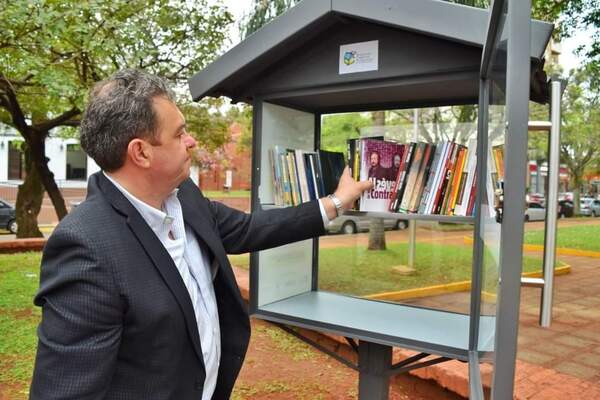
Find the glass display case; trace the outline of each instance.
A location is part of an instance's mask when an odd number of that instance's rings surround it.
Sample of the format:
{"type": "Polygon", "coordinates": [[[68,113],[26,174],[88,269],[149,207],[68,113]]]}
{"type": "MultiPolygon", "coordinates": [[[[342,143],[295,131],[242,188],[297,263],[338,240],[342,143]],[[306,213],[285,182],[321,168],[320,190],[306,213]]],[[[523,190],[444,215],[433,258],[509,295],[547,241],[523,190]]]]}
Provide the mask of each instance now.
{"type": "MultiPolygon", "coordinates": [[[[359,383],[359,398],[387,399],[386,386],[390,373],[407,371],[406,364],[391,366],[392,345],[421,352],[414,362],[428,355],[440,356],[436,362],[457,359],[470,363],[471,398],[484,398],[479,366],[482,361],[495,364],[493,394],[497,398],[510,398],[513,387],[522,251],[523,222],[526,161],[527,103],[530,98],[530,72],[540,68],[552,25],[530,20],[529,2],[495,0],[488,10],[435,1],[368,2],[344,1],[321,2],[305,0],[231,50],[189,81],[193,97],[225,95],[253,105],[253,211],[278,207],[273,148],[298,150],[311,153],[323,149],[322,120],[335,113],[417,109],[441,106],[476,105],[477,118],[469,133],[453,140],[472,149],[475,163],[472,212],[462,214],[434,213],[348,212],[348,215],[397,221],[427,224],[470,225],[469,240],[456,247],[434,244],[433,235],[421,229],[415,236],[419,282],[411,285],[409,275],[395,275],[394,266],[406,264],[407,242],[392,243],[383,255],[364,251],[364,235],[345,235],[312,239],[251,254],[249,311],[253,316],[283,324],[327,332],[359,340],[359,363],[373,367],[361,370],[360,379],[381,368],[376,378],[359,383]],[[424,287],[446,287],[426,298],[408,290],[420,290],[424,287]],[[353,72],[353,63],[362,64],[353,72]]],[[[436,139],[421,133],[414,137],[407,127],[390,130],[390,139],[406,143],[415,140],[432,144],[436,139]]],[[[544,95],[535,91],[547,83],[532,86],[532,98],[543,102],[544,95]]],[[[375,127],[364,135],[372,137],[375,127]]]]}

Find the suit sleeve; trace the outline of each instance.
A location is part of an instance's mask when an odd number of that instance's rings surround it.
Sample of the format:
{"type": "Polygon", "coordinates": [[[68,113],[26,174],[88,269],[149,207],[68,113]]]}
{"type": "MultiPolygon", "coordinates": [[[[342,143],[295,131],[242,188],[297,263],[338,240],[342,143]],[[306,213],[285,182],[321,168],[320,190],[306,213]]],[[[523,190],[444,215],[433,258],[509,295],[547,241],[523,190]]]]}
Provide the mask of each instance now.
{"type": "Polygon", "coordinates": [[[38,347],[29,399],[74,399],[83,400],[104,398],[114,372],[122,329],[123,305],[117,290],[114,277],[108,266],[101,263],[95,253],[91,242],[94,238],[81,234],[77,235],[75,229],[63,229],[59,227],[49,240],[44,251],[41,268],[40,289],[33,302],[42,308],[42,319],[38,329],[38,347]]]}
{"type": "Polygon", "coordinates": [[[208,204],[215,219],[226,253],[235,254],[261,250],[315,237],[324,234],[324,225],[318,201],[313,201],[294,207],[258,211],[248,214],[231,208],[221,203],[212,201],[208,204]]]}

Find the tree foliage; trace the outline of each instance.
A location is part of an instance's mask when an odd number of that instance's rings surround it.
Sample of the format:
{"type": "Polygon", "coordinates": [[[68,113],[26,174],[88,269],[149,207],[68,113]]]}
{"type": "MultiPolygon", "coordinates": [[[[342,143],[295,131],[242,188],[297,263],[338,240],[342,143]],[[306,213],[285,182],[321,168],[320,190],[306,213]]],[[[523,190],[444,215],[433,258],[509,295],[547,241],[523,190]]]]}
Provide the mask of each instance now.
{"type": "Polygon", "coordinates": [[[572,178],[575,197],[575,207],[579,206],[579,191],[586,168],[590,167],[600,159],[600,89],[593,85],[595,78],[588,68],[572,71],[563,99],[561,142],[561,162],[565,163],[572,178]]]}
{"type": "Polygon", "coordinates": [[[43,142],[53,129],[62,126],[77,126],[90,88],[96,82],[105,78],[117,70],[129,67],[139,68],[165,77],[177,83],[182,83],[192,73],[201,69],[217,55],[227,34],[227,26],[233,21],[230,14],[221,3],[210,5],[208,1],[130,0],[50,1],[36,0],[25,2],[0,0],[0,25],[3,33],[0,37],[0,121],[16,129],[24,138],[33,164],[61,219],[66,213],[64,201],[49,169],[43,142]]]}

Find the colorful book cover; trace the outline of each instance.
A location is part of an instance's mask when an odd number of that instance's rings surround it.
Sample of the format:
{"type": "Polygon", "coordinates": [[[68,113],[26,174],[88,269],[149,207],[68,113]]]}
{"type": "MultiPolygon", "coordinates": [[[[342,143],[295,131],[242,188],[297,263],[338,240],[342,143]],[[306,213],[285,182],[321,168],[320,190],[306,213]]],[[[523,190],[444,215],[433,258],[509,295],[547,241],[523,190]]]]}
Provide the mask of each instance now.
{"type": "Polygon", "coordinates": [[[360,202],[360,211],[374,211],[383,212],[388,211],[389,200],[395,188],[395,179],[400,167],[402,158],[403,146],[399,144],[385,141],[369,139],[361,140],[361,153],[360,180],[371,180],[373,183],[373,189],[364,193],[361,197],[360,202]]]}

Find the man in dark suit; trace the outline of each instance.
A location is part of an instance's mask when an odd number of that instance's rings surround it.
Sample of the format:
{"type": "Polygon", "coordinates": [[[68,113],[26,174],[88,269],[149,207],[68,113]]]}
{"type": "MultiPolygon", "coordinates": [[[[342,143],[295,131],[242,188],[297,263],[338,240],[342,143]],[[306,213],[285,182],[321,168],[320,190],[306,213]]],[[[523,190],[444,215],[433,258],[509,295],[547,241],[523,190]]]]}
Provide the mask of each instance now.
{"type": "Polygon", "coordinates": [[[81,125],[81,145],[103,170],[89,178],[88,198],[60,223],[48,241],[42,260],[40,289],[34,301],[42,310],[42,320],[38,330],[39,343],[30,395],[30,399],[156,399],[191,400],[228,399],[242,364],[249,341],[250,325],[245,305],[240,295],[227,255],[264,249],[320,235],[324,232],[324,223],[370,188],[370,182],[355,182],[345,170],[334,196],[289,208],[247,214],[206,199],[189,178],[190,153],[197,143],[186,131],[184,118],[173,101],[172,93],[161,79],[135,70],[125,70],[99,84],[93,91],[81,125]]]}

